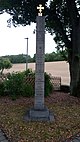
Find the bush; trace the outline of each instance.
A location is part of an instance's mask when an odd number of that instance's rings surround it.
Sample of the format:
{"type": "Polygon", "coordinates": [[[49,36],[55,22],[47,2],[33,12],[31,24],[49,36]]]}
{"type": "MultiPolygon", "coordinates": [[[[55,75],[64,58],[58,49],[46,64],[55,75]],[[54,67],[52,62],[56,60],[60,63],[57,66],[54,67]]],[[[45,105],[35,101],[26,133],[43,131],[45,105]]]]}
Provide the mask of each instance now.
{"type": "Polygon", "coordinates": [[[14,73],[10,75],[8,79],[7,81],[6,79],[5,86],[8,91],[9,91],[10,95],[15,95],[16,93],[17,96],[21,94],[22,92],[22,87],[23,75],[19,73],[14,74],[14,73]]]}
{"type": "Polygon", "coordinates": [[[27,70],[23,72],[26,76],[30,75],[34,76],[36,74],[31,70],[33,69],[27,69],[27,70]]]}
{"type": "Polygon", "coordinates": [[[31,84],[27,83],[28,84],[24,83],[23,87],[22,91],[23,89],[23,93],[22,96],[27,97],[35,96],[34,95],[34,89],[31,84]]]}
{"type": "Polygon", "coordinates": [[[48,96],[51,92],[52,94],[53,88],[53,86],[50,80],[50,76],[46,73],[45,74],[45,96],[48,96]]]}
{"type": "MultiPolygon", "coordinates": [[[[35,84],[35,73],[34,73],[30,70],[28,70],[24,72],[15,73],[9,74],[7,78],[4,82],[5,89],[5,93],[6,91],[8,95],[14,100],[20,96],[29,97],[34,96],[35,92],[35,86],[34,88],[35,84]],[[30,80],[32,77],[33,82],[30,81],[26,78],[29,77],[30,77],[30,80]]],[[[51,92],[53,89],[53,87],[50,81],[50,77],[46,72],[45,75],[45,96],[48,96],[51,92]]]]}
{"type": "Polygon", "coordinates": [[[33,97],[33,92],[34,92],[32,87],[31,84],[27,84],[26,81],[25,77],[26,78],[25,72],[21,72],[19,73],[13,73],[9,75],[7,79],[6,79],[4,83],[5,85],[5,90],[6,90],[10,93],[8,93],[11,98],[14,99],[18,98],[20,96],[31,96],[32,95],[33,97]]]}

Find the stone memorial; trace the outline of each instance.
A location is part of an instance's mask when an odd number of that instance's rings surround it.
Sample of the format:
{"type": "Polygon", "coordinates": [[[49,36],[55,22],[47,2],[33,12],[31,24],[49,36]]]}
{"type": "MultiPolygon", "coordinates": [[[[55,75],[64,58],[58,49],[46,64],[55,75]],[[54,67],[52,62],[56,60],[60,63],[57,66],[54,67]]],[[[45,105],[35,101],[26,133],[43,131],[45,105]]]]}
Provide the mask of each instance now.
{"type": "Polygon", "coordinates": [[[54,116],[53,115],[44,104],[44,95],[45,91],[43,90],[45,90],[44,85],[44,63],[45,47],[45,16],[42,16],[42,10],[45,8],[43,7],[42,6],[40,3],[39,7],[36,8],[39,10],[38,16],[36,18],[36,61],[35,76],[35,94],[34,103],[34,107],[28,111],[24,118],[25,120],[38,121],[52,121],[54,120],[54,116]]]}

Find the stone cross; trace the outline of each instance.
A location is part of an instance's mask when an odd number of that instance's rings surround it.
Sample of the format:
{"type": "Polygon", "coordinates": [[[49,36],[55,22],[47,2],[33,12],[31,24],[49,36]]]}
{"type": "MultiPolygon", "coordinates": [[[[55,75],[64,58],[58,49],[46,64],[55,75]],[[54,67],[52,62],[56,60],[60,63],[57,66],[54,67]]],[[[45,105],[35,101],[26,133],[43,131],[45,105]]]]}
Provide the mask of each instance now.
{"type": "Polygon", "coordinates": [[[44,6],[43,8],[41,3],[40,5],[39,3],[39,7],[36,8],[39,10],[38,16],[42,16],[42,10],[44,10],[44,6]]]}
{"type": "Polygon", "coordinates": [[[45,16],[42,16],[42,12],[41,14],[43,8],[42,5],[38,5],[40,6],[36,8],[39,8],[40,16],[39,14],[36,18],[36,57],[35,72],[35,94],[34,103],[34,107],[30,109],[25,117],[26,120],[37,121],[53,121],[54,119],[53,115],[52,114],[44,104],[44,100],[45,88],[45,80],[44,76],[45,62],[44,58],[45,52],[45,16]]]}

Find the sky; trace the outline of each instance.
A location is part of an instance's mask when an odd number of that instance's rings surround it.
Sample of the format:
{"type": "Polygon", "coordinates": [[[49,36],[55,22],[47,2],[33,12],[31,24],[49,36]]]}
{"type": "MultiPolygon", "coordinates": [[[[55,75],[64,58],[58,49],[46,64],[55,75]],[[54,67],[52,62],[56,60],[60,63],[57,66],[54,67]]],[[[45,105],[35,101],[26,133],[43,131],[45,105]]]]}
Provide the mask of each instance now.
{"type": "MultiPolygon", "coordinates": [[[[29,26],[24,26],[26,27],[20,26],[15,28],[12,24],[11,27],[12,28],[7,27],[8,24],[7,21],[10,17],[10,15],[6,13],[0,15],[0,56],[11,55],[26,54],[27,42],[27,40],[24,38],[29,38],[28,40],[28,56],[29,54],[32,58],[36,52],[36,34],[33,34],[34,29],[36,28],[36,24],[33,23],[29,26]]],[[[45,36],[45,53],[50,53],[54,51],[56,51],[56,48],[55,50],[56,45],[53,39],[53,35],[52,37],[49,33],[46,33],[45,36]]]]}

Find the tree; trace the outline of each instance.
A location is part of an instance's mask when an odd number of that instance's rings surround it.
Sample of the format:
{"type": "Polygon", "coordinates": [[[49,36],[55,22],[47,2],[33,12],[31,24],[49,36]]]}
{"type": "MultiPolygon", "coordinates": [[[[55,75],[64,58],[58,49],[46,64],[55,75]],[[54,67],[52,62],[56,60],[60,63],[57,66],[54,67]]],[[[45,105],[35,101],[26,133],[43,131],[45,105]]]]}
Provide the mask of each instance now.
{"type": "Polygon", "coordinates": [[[70,78],[71,78],[70,82],[70,86],[71,94],[80,97],[80,88],[79,90],[80,82],[80,1],[78,0],[53,0],[55,1],[51,1],[49,9],[49,13],[47,19],[47,30],[53,35],[55,32],[55,37],[54,39],[56,42],[58,46],[58,48],[66,48],[68,53],[68,58],[70,70],[70,78]]]}
{"type": "Polygon", "coordinates": [[[45,56],[45,61],[48,62],[58,61],[62,61],[66,60],[67,62],[67,59],[65,51],[64,50],[62,54],[62,51],[56,51],[58,52],[46,53],[45,56]]]}
{"type": "Polygon", "coordinates": [[[36,6],[40,3],[44,5],[45,5],[45,13],[44,13],[46,16],[46,29],[53,35],[55,32],[55,37],[54,39],[57,44],[59,49],[61,48],[65,48],[67,50],[68,54],[68,59],[70,71],[70,78],[71,78],[70,82],[71,94],[73,95],[80,96],[79,90],[80,80],[80,0],[54,0],[50,2],[50,6],[48,8],[46,4],[46,3],[48,0],[13,0],[6,0],[6,2],[5,4],[5,0],[1,0],[0,2],[1,12],[5,9],[6,12],[12,15],[12,18],[14,26],[18,25],[16,24],[26,25],[31,23],[29,22],[35,22],[36,17],[37,13],[36,6]],[[77,90],[79,91],[76,91],[77,90]]]}
{"type": "Polygon", "coordinates": [[[9,59],[4,58],[0,58],[0,74],[3,74],[3,70],[5,69],[9,69],[13,66],[12,65],[9,59]]]}
{"type": "Polygon", "coordinates": [[[12,21],[14,26],[18,26],[16,25],[20,24],[24,26],[25,26],[31,23],[32,22],[36,22],[36,16],[38,12],[37,7],[40,3],[44,6],[45,6],[45,3],[49,0],[5,0],[7,1],[3,0],[0,0],[0,9],[1,13],[6,12],[11,15],[12,15],[12,21]]]}

